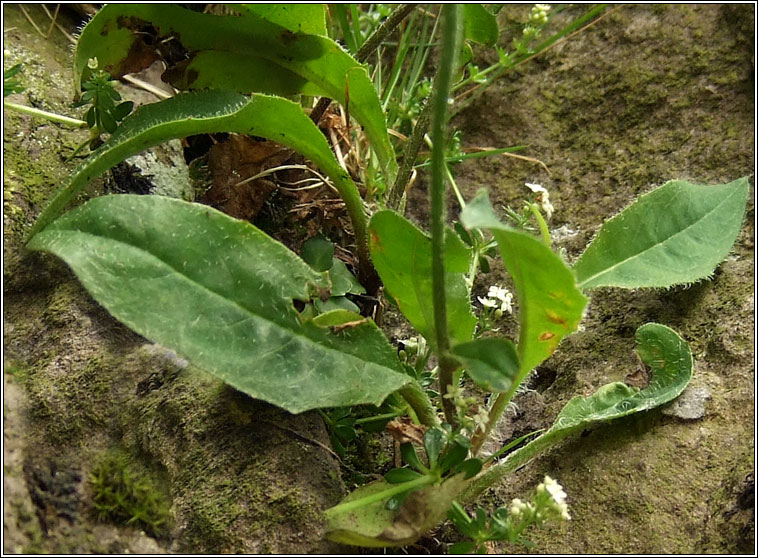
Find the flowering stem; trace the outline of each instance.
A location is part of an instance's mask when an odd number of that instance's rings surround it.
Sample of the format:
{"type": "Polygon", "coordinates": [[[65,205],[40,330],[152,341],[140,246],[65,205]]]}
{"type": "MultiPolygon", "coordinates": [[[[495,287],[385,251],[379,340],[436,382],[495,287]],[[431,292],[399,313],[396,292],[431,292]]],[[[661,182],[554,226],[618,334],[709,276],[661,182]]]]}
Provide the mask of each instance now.
{"type": "Polygon", "coordinates": [[[471,454],[475,456],[479,451],[481,447],[502,415],[513,396],[520,382],[514,382],[508,392],[498,394],[489,413],[488,421],[486,427],[483,431],[478,431],[472,440],[471,445],[471,454]]]}
{"type": "Polygon", "coordinates": [[[536,204],[530,203],[527,205],[535,217],[537,221],[540,231],[542,239],[546,246],[549,248],[551,247],[551,239],[549,230],[547,224],[545,220],[542,216],[536,204]]]}
{"type": "Polygon", "coordinates": [[[458,367],[457,361],[449,355],[450,343],[448,329],[446,307],[444,252],[444,244],[446,173],[445,152],[448,111],[448,97],[457,65],[462,32],[461,6],[456,4],[445,4],[442,9],[443,18],[441,59],[432,102],[432,118],[431,135],[433,144],[432,149],[430,199],[432,250],[432,288],[433,292],[435,329],[439,362],[439,373],[440,393],[446,420],[451,426],[457,422],[454,402],[449,398],[445,398],[448,386],[453,383],[453,373],[458,367]]]}

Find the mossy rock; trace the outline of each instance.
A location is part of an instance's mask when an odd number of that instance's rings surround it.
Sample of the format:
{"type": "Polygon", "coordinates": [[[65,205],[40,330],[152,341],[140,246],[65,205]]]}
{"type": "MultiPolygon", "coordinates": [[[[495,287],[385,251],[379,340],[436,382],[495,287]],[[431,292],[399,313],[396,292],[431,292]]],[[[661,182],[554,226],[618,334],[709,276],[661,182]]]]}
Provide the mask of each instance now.
{"type": "MultiPolygon", "coordinates": [[[[328,438],[320,417],[312,412],[296,416],[254,401],[193,369],[173,354],[152,345],[114,320],[88,296],[64,264],[52,258],[23,251],[23,234],[74,164],[65,159],[87,135],[5,110],[4,300],[5,532],[4,553],[158,554],[167,552],[246,553],[332,553],[341,548],[322,539],[321,511],[339,501],[344,493],[337,462],[327,450],[328,438]]],[[[67,40],[57,31],[44,41],[16,6],[4,5],[6,64],[26,63],[20,78],[27,90],[16,100],[71,115],[71,50],[67,40]]],[[[47,18],[40,5],[29,5],[26,11],[39,23],[47,18]]],[[[58,20],[72,31],[76,28],[62,8],[58,20]]]]}

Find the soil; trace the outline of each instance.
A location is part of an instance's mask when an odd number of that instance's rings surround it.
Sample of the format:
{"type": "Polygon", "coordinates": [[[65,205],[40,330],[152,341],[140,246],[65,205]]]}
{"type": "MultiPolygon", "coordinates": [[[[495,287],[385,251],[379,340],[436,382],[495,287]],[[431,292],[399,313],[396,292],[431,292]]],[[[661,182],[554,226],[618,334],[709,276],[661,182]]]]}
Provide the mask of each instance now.
{"type": "MultiPolygon", "coordinates": [[[[338,502],[345,492],[338,461],[323,447],[330,444],[321,418],[313,413],[293,416],[244,396],[191,368],[185,361],[126,330],[89,298],[66,267],[55,259],[23,252],[21,236],[72,165],[64,160],[87,135],[4,110],[4,553],[325,553],[351,550],[324,542],[320,511],[338,502]],[[157,514],[140,529],[97,520],[90,474],[116,451],[132,475],[160,487],[171,518],[165,529],[153,529],[157,514]]],[[[549,424],[568,399],[634,373],[634,330],[652,320],[675,328],[694,350],[695,372],[690,390],[703,409],[695,412],[656,410],[594,428],[559,445],[483,495],[479,503],[490,508],[530,494],[546,473],[559,481],[568,493],[572,521],[529,532],[533,553],[750,553],[754,546],[754,196],[734,250],[709,281],[665,291],[594,290],[583,330],[563,341],[556,354],[538,368],[530,386],[500,432],[500,443],[549,424]]],[[[496,207],[518,207],[527,193],[525,181],[545,185],[555,209],[550,229],[577,232],[557,242],[575,260],[602,223],[641,194],[674,177],[713,185],[752,175],[754,167],[754,9],[753,5],[619,5],[593,26],[501,78],[456,117],[465,146],[500,147],[520,144],[550,169],[506,156],[460,163],[455,174],[467,200],[486,186],[496,207]]],[[[57,30],[44,41],[14,5],[4,5],[5,68],[23,60],[25,92],[13,100],[68,115],[72,97],[70,45],[57,30]]],[[[427,219],[423,178],[408,199],[408,215],[422,224],[427,219]]],[[[508,278],[495,259],[491,271],[478,278],[475,295],[508,278]]],[[[501,29],[527,18],[528,6],[510,6],[501,11],[501,29]]],[[[555,18],[558,26],[587,9],[577,4],[555,18]]],[[[26,7],[36,22],[47,21],[40,5],[26,7]]],[[[439,550],[431,537],[410,552],[439,550]]],[[[390,338],[408,337],[395,319],[390,338]]],[[[519,553],[526,549],[499,544],[498,552],[519,553]]],[[[456,538],[446,526],[437,533],[447,542],[456,538]]],[[[452,220],[460,210],[451,198],[448,211],[452,220]]],[[[76,24],[62,12],[61,23],[72,30],[76,24]]]]}

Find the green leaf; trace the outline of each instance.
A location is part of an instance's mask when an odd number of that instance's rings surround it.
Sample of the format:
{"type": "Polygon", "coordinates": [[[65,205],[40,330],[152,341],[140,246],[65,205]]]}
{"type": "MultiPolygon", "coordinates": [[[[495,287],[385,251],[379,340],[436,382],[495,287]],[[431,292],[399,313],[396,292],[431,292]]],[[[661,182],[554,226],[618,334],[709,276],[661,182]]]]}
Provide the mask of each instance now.
{"type": "Polygon", "coordinates": [[[448,550],[448,554],[452,555],[461,554],[469,554],[473,552],[476,548],[476,544],[472,541],[463,541],[451,545],[448,550]]]}
{"type": "Polygon", "coordinates": [[[471,458],[467,459],[452,469],[454,474],[460,473],[464,473],[466,479],[472,478],[478,474],[483,468],[483,464],[481,460],[477,458],[471,458]]]}
{"type": "Polygon", "coordinates": [[[437,462],[440,453],[443,446],[446,435],[445,431],[438,427],[430,427],[425,433],[423,439],[424,446],[430,468],[434,468],[437,462]]]}
{"type": "Polygon", "coordinates": [[[461,213],[461,222],[468,228],[489,229],[498,243],[504,263],[514,282],[519,306],[520,335],[517,350],[520,365],[518,377],[514,380],[517,385],[535,367],[551,355],[557,347],[562,338],[576,330],[587,302],[586,297],[577,289],[573,274],[560,257],[555,254],[540,240],[506,225],[500,222],[490,204],[486,192],[482,190],[461,213]]]}
{"type": "Polygon", "coordinates": [[[606,286],[630,288],[661,287],[694,282],[710,275],[715,267],[728,255],[741,228],[749,192],[748,178],[742,178],[730,183],[713,186],[697,185],[682,181],[670,181],[659,188],[641,197],[618,215],[605,222],[597,236],[575,264],[574,270],[580,287],[586,289],[606,286]]]}
{"type": "Polygon", "coordinates": [[[242,13],[253,13],[268,21],[278,24],[294,33],[299,33],[297,32],[327,36],[325,5],[321,4],[228,4],[230,8],[242,13]]]}
{"type": "Polygon", "coordinates": [[[559,414],[551,428],[540,436],[506,456],[504,460],[487,470],[480,478],[485,477],[479,487],[488,486],[504,475],[514,471],[535,456],[572,433],[579,431],[596,422],[607,421],[660,406],[673,400],[684,390],[692,376],[693,360],[688,344],[673,330],[660,324],[649,323],[639,327],[636,333],[637,351],[640,358],[651,370],[651,380],[649,385],[641,390],[619,382],[610,383],[601,387],[593,394],[587,397],[578,396],[570,400],[559,414]]]}
{"type": "Polygon", "coordinates": [[[225,51],[207,50],[193,53],[189,58],[177,63],[165,72],[162,77],[173,86],[181,90],[226,89],[243,93],[256,92],[282,96],[304,95],[313,96],[326,95],[325,91],[305,78],[267,59],[252,55],[225,51]]]}
{"type": "Polygon", "coordinates": [[[94,128],[97,123],[96,120],[97,116],[96,113],[96,109],[93,105],[92,107],[90,107],[85,116],[86,121],[89,128],[94,128]]]}
{"type": "Polygon", "coordinates": [[[404,462],[419,471],[425,471],[427,470],[421,462],[412,443],[408,442],[404,442],[400,447],[402,457],[404,462]]]}
{"type": "Polygon", "coordinates": [[[345,263],[337,258],[333,258],[332,266],[329,271],[329,276],[332,283],[332,296],[342,296],[346,294],[363,294],[366,292],[364,287],[360,284],[356,278],[347,268],[345,263]]]}
{"type": "Polygon", "coordinates": [[[460,436],[456,436],[456,439],[448,443],[440,458],[439,467],[444,472],[448,471],[456,466],[461,465],[468,456],[469,450],[469,444],[468,440],[460,436]]]}
{"type": "Polygon", "coordinates": [[[125,101],[116,106],[112,114],[114,118],[118,121],[122,120],[132,111],[134,107],[134,103],[131,101],[125,101]]]}
{"type": "MultiPolygon", "coordinates": [[[[378,211],[371,219],[369,225],[370,236],[369,244],[372,260],[386,290],[395,301],[403,314],[420,334],[432,345],[436,344],[434,321],[431,264],[431,239],[407,219],[392,211],[378,211]]],[[[476,324],[476,318],[472,312],[464,273],[468,272],[471,252],[452,230],[447,230],[445,239],[446,295],[449,332],[454,341],[459,343],[471,340],[476,324]]]]}
{"type": "Polygon", "coordinates": [[[91,295],[121,322],[150,340],[173,349],[199,367],[241,391],[295,413],[318,407],[340,407],[365,403],[380,404],[385,397],[408,382],[394,350],[374,323],[367,320],[335,333],[310,321],[302,323],[292,300],[307,301],[317,290],[329,287],[327,277],[312,270],[292,252],[250,224],[229,217],[209,207],[164,197],[123,195],[96,198],[56,220],[33,238],[27,247],[52,253],[65,260],[91,295]]]}
{"type": "Polygon", "coordinates": [[[327,311],[314,317],[312,321],[318,326],[323,327],[341,326],[347,323],[356,322],[364,320],[366,319],[358,313],[354,311],[341,308],[331,310],[327,311]]]}
{"type": "Polygon", "coordinates": [[[103,129],[109,133],[113,133],[117,128],[117,124],[115,120],[111,114],[107,111],[103,110],[99,110],[98,114],[100,118],[100,124],[103,129]]]}
{"type": "MultiPolygon", "coordinates": [[[[169,69],[169,75],[183,76],[185,86],[192,87],[232,88],[246,94],[259,78],[269,92],[286,95],[293,91],[270,91],[278,82],[285,84],[292,73],[300,77],[294,88],[300,88],[304,80],[313,84],[320,93],[349,106],[349,112],[363,127],[389,183],[395,180],[397,166],[379,97],[365,68],[335,42],[324,36],[294,31],[264,18],[249,9],[246,16],[220,16],[200,13],[171,4],[109,4],[101,8],[82,30],[74,57],[75,92],[80,92],[80,82],[87,79],[90,72],[86,61],[96,56],[100,67],[116,77],[145,68],[156,58],[153,50],[144,44],[141,30],[148,25],[153,26],[160,38],[177,37],[192,56],[200,56],[200,61],[181,64],[177,69],[169,69]],[[203,70],[214,72],[207,76],[193,75],[203,70]],[[280,69],[284,71],[281,76],[270,77],[280,69]],[[269,63],[258,63],[262,59],[269,63]]],[[[273,6],[268,13],[269,18],[277,10],[273,6]]],[[[312,89],[305,94],[315,94],[312,89]]]]}
{"type": "MultiPolygon", "coordinates": [[[[422,535],[444,519],[449,508],[468,483],[462,474],[453,477],[438,485],[426,486],[409,494],[397,512],[386,509],[386,501],[396,494],[407,491],[412,483],[392,485],[383,480],[365,485],[350,494],[338,505],[325,511],[327,523],[326,535],[330,540],[345,544],[370,547],[394,547],[412,544],[422,535]]],[[[414,483],[425,483],[429,477],[420,477],[414,483]]]]}
{"type": "Polygon", "coordinates": [[[322,313],[329,312],[336,310],[346,310],[353,313],[360,313],[360,308],[346,297],[342,296],[333,296],[325,301],[319,299],[315,299],[314,304],[317,310],[322,313]]]}
{"type": "MultiPolygon", "coordinates": [[[[258,94],[248,97],[229,91],[209,91],[205,92],[182,94],[160,102],[142,106],[126,118],[104,145],[86,159],[56,193],[29,233],[29,239],[57,216],[69,201],[79,194],[89,182],[113,166],[151,146],[173,139],[204,133],[233,132],[257,135],[278,142],[297,151],[318,165],[332,180],[349,207],[361,208],[362,201],[355,185],[347,174],[339,165],[323,135],[296,103],[283,99],[258,94]]],[[[353,219],[354,227],[361,226],[353,219]]],[[[361,236],[357,229],[356,236],[361,236]]]]}
{"type": "Polygon", "coordinates": [[[321,272],[327,271],[332,267],[334,251],[334,244],[327,239],[323,235],[319,234],[305,241],[302,247],[301,254],[302,259],[307,263],[315,270],[321,272]]]}
{"type": "Polygon", "coordinates": [[[499,31],[496,17],[490,13],[480,4],[464,4],[464,16],[465,26],[464,31],[466,39],[482,44],[489,45],[494,45],[498,39],[499,31]]]}
{"type": "Polygon", "coordinates": [[[411,469],[403,468],[394,468],[387,472],[384,477],[387,482],[391,484],[398,484],[414,480],[422,476],[421,474],[411,469]]]}
{"type": "Polygon", "coordinates": [[[509,340],[498,338],[482,338],[458,345],[452,348],[452,353],[462,362],[467,373],[480,387],[490,392],[504,392],[509,390],[518,374],[519,370],[518,356],[514,344],[509,340]]]}

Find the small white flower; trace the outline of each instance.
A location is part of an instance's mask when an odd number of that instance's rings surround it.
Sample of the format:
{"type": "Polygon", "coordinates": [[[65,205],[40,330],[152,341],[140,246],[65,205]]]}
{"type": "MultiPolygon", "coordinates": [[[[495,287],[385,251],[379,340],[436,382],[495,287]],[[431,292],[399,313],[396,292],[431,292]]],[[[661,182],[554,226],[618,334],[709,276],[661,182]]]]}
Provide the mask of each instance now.
{"type": "Polygon", "coordinates": [[[88,59],[87,65],[89,69],[94,70],[98,68],[99,63],[97,57],[93,57],[93,58],[88,59]]]}
{"type": "Polygon", "coordinates": [[[509,510],[510,514],[514,516],[518,516],[526,509],[527,505],[519,498],[512,499],[511,505],[509,510]]]}
{"type": "Polygon", "coordinates": [[[498,306],[498,302],[495,300],[488,298],[477,297],[477,299],[484,307],[491,308],[495,308],[498,306]]]}
{"type": "Polygon", "coordinates": [[[544,488],[551,496],[556,503],[560,504],[565,503],[567,495],[562,486],[556,481],[550,477],[546,475],[544,482],[544,488]]]}
{"type": "Polygon", "coordinates": [[[510,294],[507,289],[494,285],[489,288],[488,297],[493,299],[504,300],[510,294]]]}
{"type": "Polygon", "coordinates": [[[472,417],[475,425],[477,429],[484,431],[485,430],[489,420],[489,415],[488,411],[484,408],[480,407],[479,411],[472,417]]]}
{"type": "Polygon", "coordinates": [[[554,212],[554,208],[549,199],[549,192],[542,185],[530,183],[524,183],[535,195],[535,200],[538,202],[545,213],[548,221],[550,220],[553,212],[554,212]]]}
{"type": "Polygon", "coordinates": [[[529,183],[525,183],[526,187],[527,187],[533,192],[537,194],[542,193],[548,194],[546,193],[548,193],[546,189],[541,185],[539,184],[529,183]]]}
{"type": "Polygon", "coordinates": [[[454,386],[450,383],[447,387],[447,392],[444,396],[444,398],[449,399],[454,399],[460,397],[462,394],[462,388],[459,386],[454,386]]]}
{"type": "Polygon", "coordinates": [[[501,299],[501,305],[499,310],[503,313],[507,312],[512,313],[513,312],[512,303],[512,294],[508,293],[505,298],[501,299]]]}

